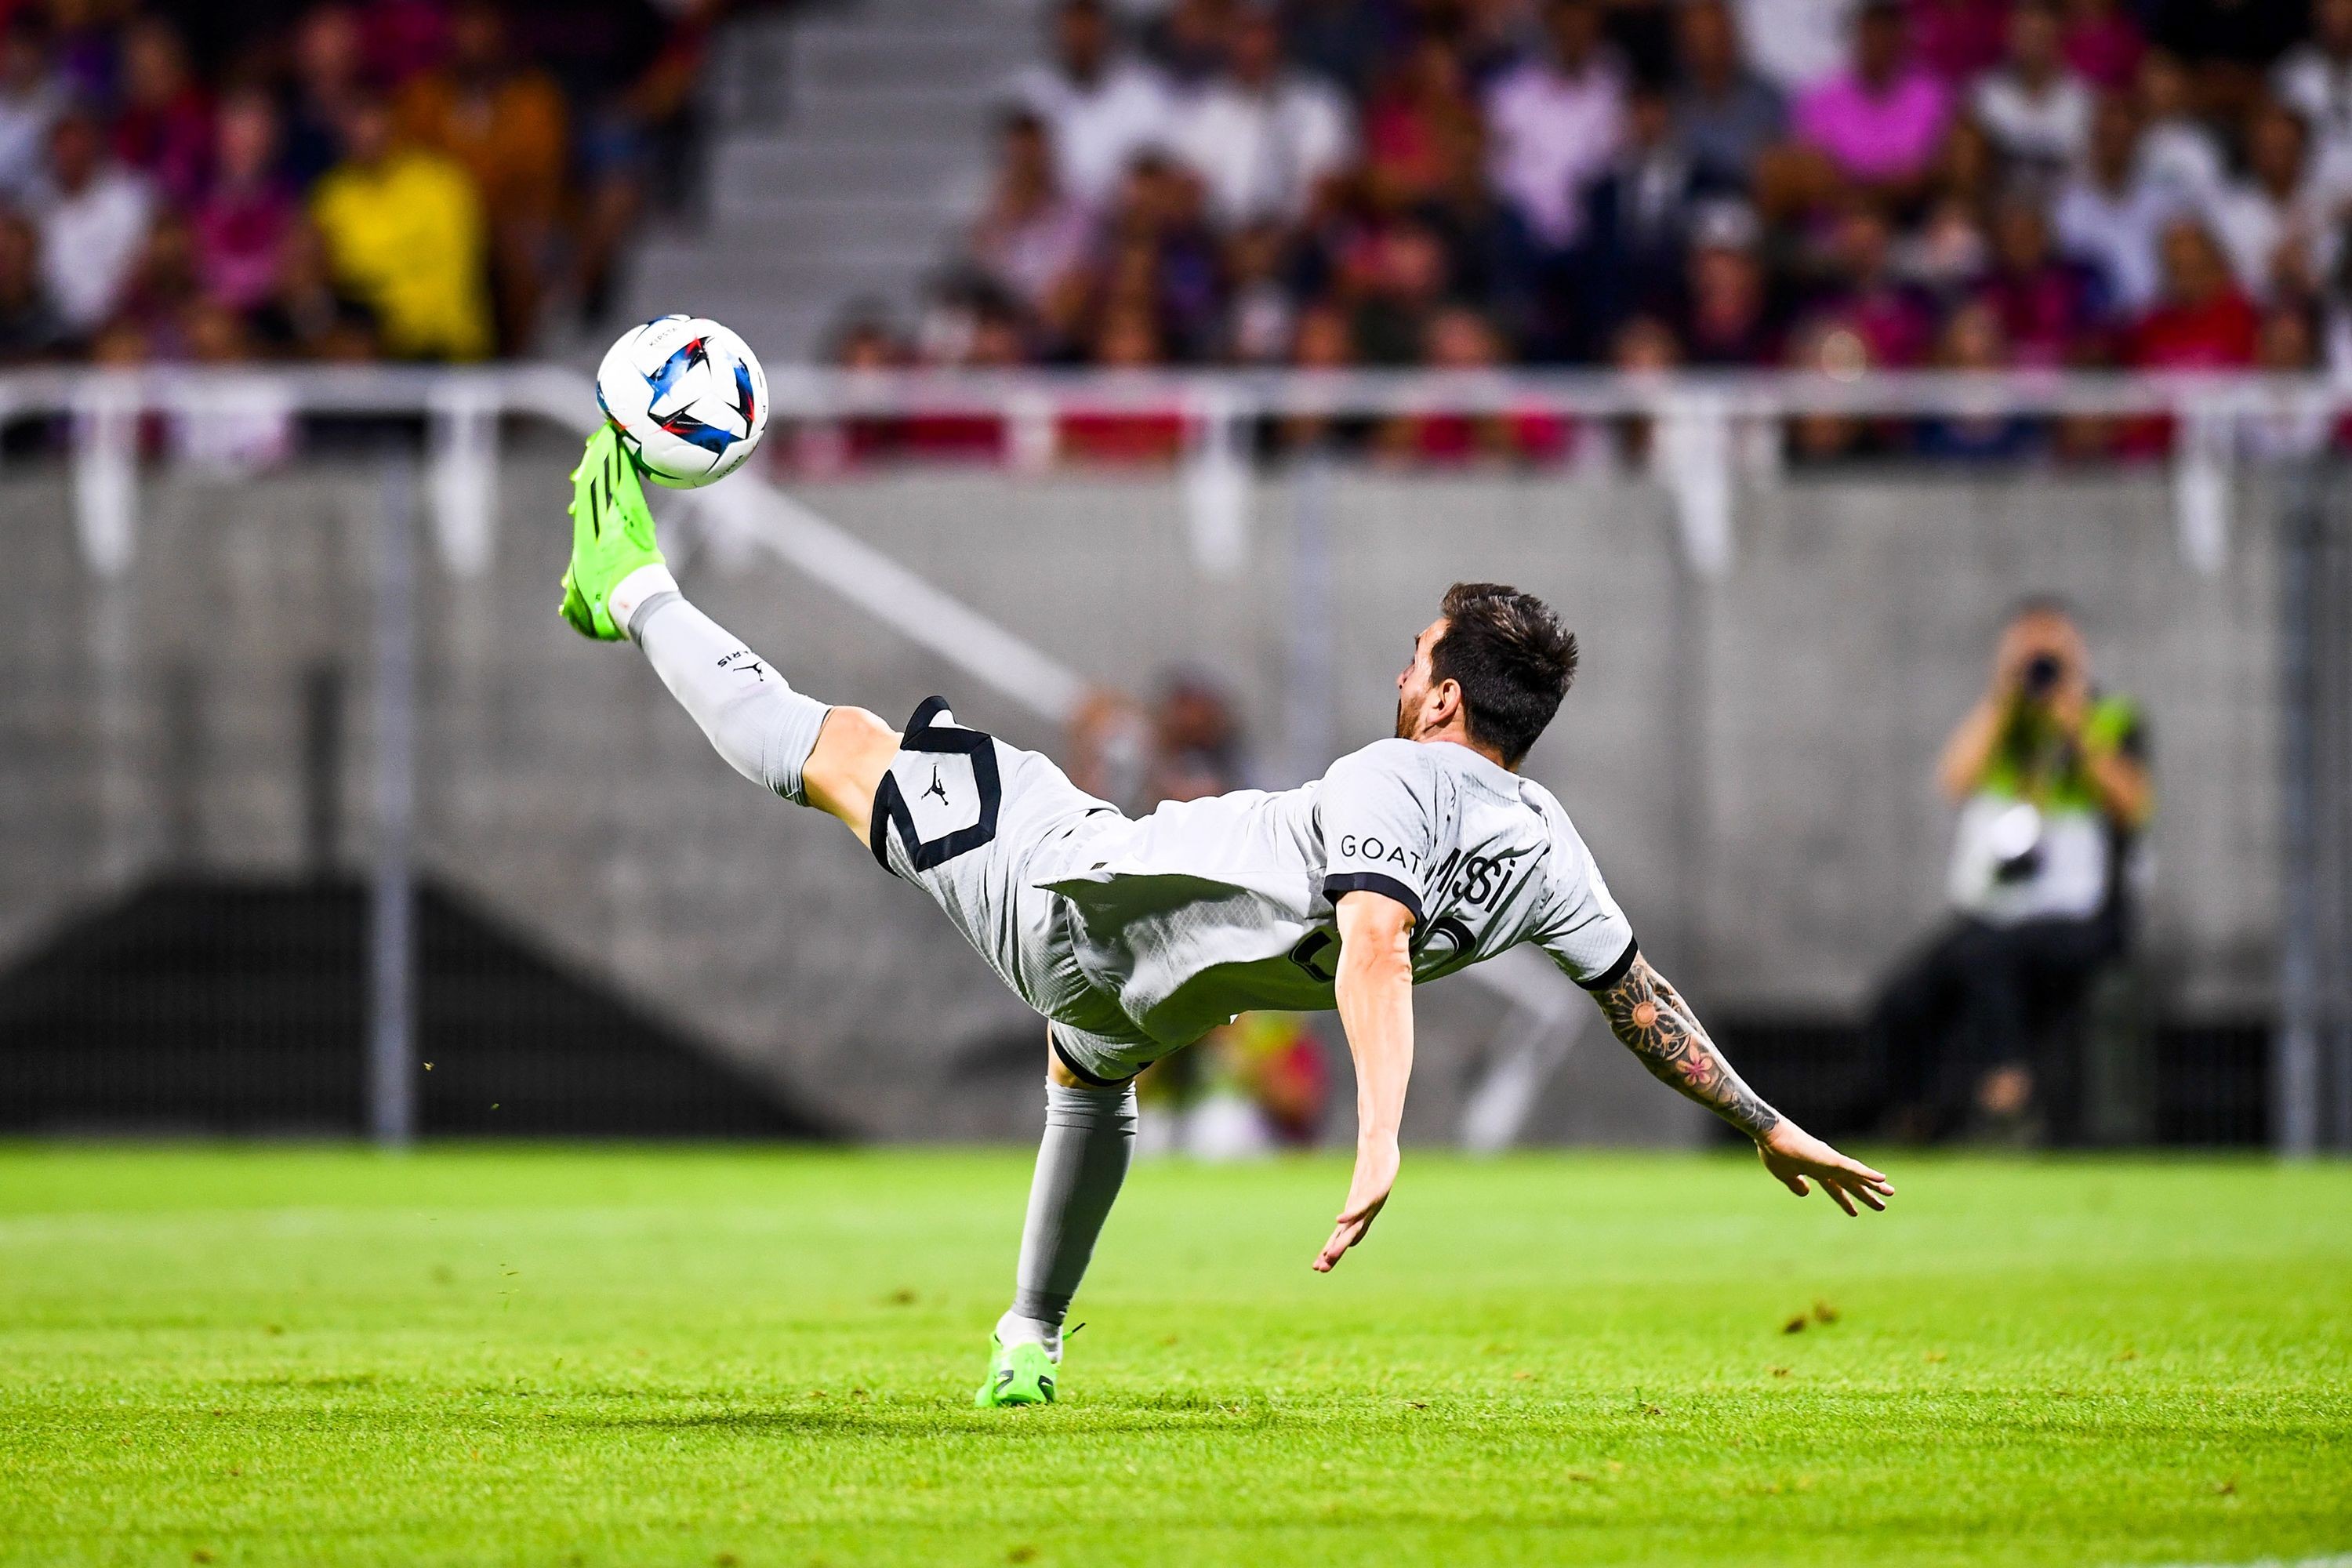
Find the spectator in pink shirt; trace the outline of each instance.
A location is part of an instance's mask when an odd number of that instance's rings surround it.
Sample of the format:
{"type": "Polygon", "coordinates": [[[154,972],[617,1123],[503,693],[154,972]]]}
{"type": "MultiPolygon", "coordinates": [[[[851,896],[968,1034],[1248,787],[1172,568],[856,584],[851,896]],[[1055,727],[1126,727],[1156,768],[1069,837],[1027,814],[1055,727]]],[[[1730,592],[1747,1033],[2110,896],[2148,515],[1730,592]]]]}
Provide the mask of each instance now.
{"type": "Polygon", "coordinates": [[[200,278],[207,298],[241,312],[258,308],[276,289],[283,248],[296,216],[290,195],[276,173],[280,142],[277,110],[268,95],[249,89],[225,100],[218,112],[216,169],[211,188],[191,214],[200,278]]]}
{"type": "Polygon", "coordinates": [[[1933,72],[1906,58],[1904,14],[1892,0],[1873,0],[1856,17],[1853,67],[1807,93],[1799,102],[1796,117],[1797,140],[1822,154],[1846,181],[1891,195],[1911,196],[1933,164],[1951,113],[1951,91],[1933,72]]]}

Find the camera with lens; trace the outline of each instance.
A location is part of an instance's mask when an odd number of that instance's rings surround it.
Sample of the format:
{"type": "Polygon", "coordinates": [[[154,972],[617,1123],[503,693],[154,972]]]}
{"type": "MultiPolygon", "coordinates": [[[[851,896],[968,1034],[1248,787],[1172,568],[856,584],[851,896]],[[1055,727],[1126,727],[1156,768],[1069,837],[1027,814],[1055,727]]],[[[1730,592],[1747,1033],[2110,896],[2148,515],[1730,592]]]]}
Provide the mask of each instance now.
{"type": "Polygon", "coordinates": [[[2021,677],[2021,689],[2026,695],[2036,700],[2046,699],[2055,691],[2064,672],[2064,662],[2055,654],[2045,652],[2034,655],[2025,666],[2021,677]]]}

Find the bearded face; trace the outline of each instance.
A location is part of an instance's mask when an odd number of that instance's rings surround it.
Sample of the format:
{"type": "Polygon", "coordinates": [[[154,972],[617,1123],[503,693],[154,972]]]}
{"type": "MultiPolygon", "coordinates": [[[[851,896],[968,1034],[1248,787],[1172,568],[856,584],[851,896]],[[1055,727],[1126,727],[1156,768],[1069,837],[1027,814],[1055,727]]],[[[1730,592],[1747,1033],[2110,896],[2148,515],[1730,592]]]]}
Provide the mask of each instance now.
{"type": "Polygon", "coordinates": [[[1395,733],[1399,739],[1417,740],[1423,728],[1423,713],[1433,681],[1430,652],[1443,637],[1446,624],[1442,618],[1427,627],[1415,638],[1412,658],[1397,679],[1399,696],[1395,733]]]}

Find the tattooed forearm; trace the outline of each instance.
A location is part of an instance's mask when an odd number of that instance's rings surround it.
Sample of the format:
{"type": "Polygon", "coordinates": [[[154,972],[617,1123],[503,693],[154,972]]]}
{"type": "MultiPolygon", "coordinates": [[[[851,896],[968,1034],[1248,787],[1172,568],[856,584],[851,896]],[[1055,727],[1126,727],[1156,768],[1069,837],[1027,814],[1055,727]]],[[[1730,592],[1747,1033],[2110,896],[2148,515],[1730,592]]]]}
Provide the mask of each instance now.
{"type": "Polygon", "coordinates": [[[1622,980],[1596,996],[1616,1036],[1637,1057],[1651,1074],[1751,1136],[1760,1138],[1780,1121],[1780,1115],[1748,1087],[1714,1046],[1685,1001],[1645,960],[1637,955],[1622,980]]]}

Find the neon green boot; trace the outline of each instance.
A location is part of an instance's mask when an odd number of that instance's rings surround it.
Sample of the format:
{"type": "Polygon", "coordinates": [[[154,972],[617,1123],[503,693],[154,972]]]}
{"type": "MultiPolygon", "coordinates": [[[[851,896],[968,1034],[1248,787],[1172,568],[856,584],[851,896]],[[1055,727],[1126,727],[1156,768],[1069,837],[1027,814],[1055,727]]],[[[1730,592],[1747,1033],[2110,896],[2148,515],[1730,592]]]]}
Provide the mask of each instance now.
{"type": "Polygon", "coordinates": [[[570,564],[563,575],[561,614],[580,634],[598,640],[619,641],[627,630],[614,622],[607,604],[613,590],[635,570],[666,563],[656,543],[654,520],[646,501],[635,466],[622,450],[616,432],[607,424],[589,438],[583,458],[571,476],[574,494],[569,510],[573,522],[573,547],[570,564]]]}
{"type": "Polygon", "coordinates": [[[992,1334],[992,1352],[990,1375],[978,1390],[973,1403],[979,1409],[1053,1403],[1058,1366],[1042,1346],[1024,1342],[1009,1348],[992,1334]]]}

